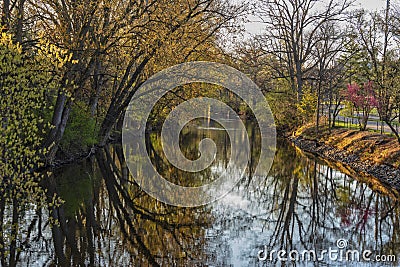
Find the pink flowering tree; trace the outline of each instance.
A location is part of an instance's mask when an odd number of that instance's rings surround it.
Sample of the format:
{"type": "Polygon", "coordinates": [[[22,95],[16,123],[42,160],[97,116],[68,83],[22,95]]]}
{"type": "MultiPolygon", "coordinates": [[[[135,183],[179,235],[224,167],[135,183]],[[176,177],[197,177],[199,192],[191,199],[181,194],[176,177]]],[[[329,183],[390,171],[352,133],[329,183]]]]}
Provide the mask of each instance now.
{"type": "Polygon", "coordinates": [[[370,81],[365,83],[361,87],[356,83],[352,84],[348,84],[346,94],[346,100],[350,102],[353,106],[357,114],[358,119],[360,128],[360,130],[365,130],[368,122],[369,116],[373,108],[378,107],[378,103],[373,87],[373,83],[374,82],[370,81]]]}

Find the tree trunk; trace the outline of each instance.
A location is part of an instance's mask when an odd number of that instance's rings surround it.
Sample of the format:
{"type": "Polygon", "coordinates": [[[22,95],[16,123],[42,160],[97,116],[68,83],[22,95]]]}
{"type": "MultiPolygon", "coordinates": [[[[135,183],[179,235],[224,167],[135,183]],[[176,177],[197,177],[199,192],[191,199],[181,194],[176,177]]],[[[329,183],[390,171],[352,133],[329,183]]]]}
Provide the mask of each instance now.
{"type": "Polygon", "coordinates": [[[395,135],[399,144],[400,144],[400,135],[398,131],[396,131],[396,130],[390,121],[385,120],[385,122],[390,128],[395,135]]]}
{"type": "Polygon", "coordinates": [[[16,40],[18,43],[22,43],[23,33],[23,28],[24,12],[24,8],[25,0],[19,0],[18,6],[18,10],[16,28],[16,40]]]}
{"type": "Polygon", "coordinates": [[[115,123],[117,119],[115,118],[118,117],[111,112],[107,112],[106,116],[100,128],[99,139],[99,146],[102,147],[106,145],[111,133],[113,126],[115,123]]]}
{"type": "Polygon", "coordinates": [[[341,104],[341,100],[339,100],[335,105],[335,109],[333,110],[332,119],[332,127],[333,129],[336,125],[336,119],[339,114],[340,110],[339,107],[341,104]]]}
{"type": "Polygon", "coordinates": [[[60,92],[57,98],[52,120],[52,125],[53,127],[46,138],[43,147],[50,149],[46,156],[49,163],[53,163],[60,142],[64,133],[67,123],[72,106],[72,104],[67,98],[66,94],[60,88],[60,92]]]}
{"type": "Polygon", "coordinates": [[[302,99],[303,95],[303,84],[302,69],[301,62],[296,62],[296,69],[297,87],[297,99],[299,103],[302,99]]]}
{"type": "Polygon", "coordinates": [[[364,115],[362,118],[362,129],[360,130],[365,131],[367,128],[368,120],[368,116],[364,115]]]}
{"type": "Polygon", "coordinates": [[[102,66],[100,60],[97,59],[95,65],[94,69],[93,82],[92,86],[93,92],[89,102],[91,116],[94,117],[96,114],[97,107],[101,91],[102,91],[103,85],[103,75],[100,74],[102,66]]]}
{"type": "Polygon", "coordinates": [[[10,18],[10,0],[3,0],[2,16],[1,19],[2,26],[4,26],[4,31],[6,31],[8,30],[10,26],[9,22],[10,18]]]}
{"type": "Polygon", "coordinates": [[[316,116],[316,137],[318,140],[319,134],[319,126],[320,114],[320,110],[321,94],[321,80],[318,85],[317,94],[317,99],[316,116]]]}
{"type": "Polygon", "coordinates": [[[17,243],[19,228],[19,222],[18,217],[19,219],[18,205],[19,207],[18,199],[14,196],[12,203],[12,215],[11,236],[10,249],[9,262],[9,266],[11,267],[15,267],[18,261],[16,257],[17,247],[17,243]]]}
{"type": "Polygon", "coordinates": [[[56,102],[54,109],[51,123],[53,127],[46,138],[46,139],[43,145],[45,147],[50,147],[54,141],[58,130],[59,125],[61,124],[63,113],[67,99],[67,97],[64,92],[60,89],[56,102]]]}
{"type": "MultiPolygon", "coordinates": [[[[0,196],[0,237],[0,247],[1,245],[0,253],[0,260],[1,266],[6,266],[6,257],[5,253],[4,232],[4,224],[5,206],[5,200],[4,196],[0,196]]],[[[3,184],[2,185],[3,187],[3,184]]]]}

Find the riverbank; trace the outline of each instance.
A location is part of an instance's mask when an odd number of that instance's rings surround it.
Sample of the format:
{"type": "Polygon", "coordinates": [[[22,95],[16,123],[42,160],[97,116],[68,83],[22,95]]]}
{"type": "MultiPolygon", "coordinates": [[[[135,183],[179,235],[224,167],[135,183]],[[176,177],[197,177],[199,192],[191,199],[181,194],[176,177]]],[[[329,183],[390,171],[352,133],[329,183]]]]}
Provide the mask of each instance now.
{"type": "Polygon", "coordinates": [[[382,183],[400,192],[400,146],[395,138],[366,131],[351,130],[340,128],[328,130],[329,129],[321,129],[317,139],[315,132],[315,127],[311,125],[307,125],[294,132],[289,139],[298,147],[302,150],[316,155],[328,160],[330,160],[342,165],[347,168],[350,174],[361,174],[374,177],[382,183]]]}

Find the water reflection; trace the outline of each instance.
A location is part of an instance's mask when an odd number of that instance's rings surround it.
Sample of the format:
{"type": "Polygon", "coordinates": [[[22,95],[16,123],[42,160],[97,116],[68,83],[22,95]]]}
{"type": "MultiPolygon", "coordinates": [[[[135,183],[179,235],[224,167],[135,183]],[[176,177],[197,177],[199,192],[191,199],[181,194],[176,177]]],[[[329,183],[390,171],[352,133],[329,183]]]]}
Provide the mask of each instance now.
{"type": "MultiPolygon", "coordinates": [[[[389,193],[385,194],[373,190],[365,183],[357,181],[314,157],[305,155],[282,139],[278,144],[278,148],[273,166],[268,177],[247,175],[227,196],[216,202],[200,208],[179,208],[163,204],[150,197],[137,186],[127,170],[121,147],[117,145],[110,146],[97,153],[95,158],[81,164],[67,167],[60,170],[48,181],[50,198],[56,192],[66,201],[61,207],[53,207],[49,217],[44,210],[39,223],[40,234],[33,234],[30,244],[21,255],[21,262],[39,265],[76,266],[266,266],[285,265],[276,260],[260,262],[256,253],[265,246],[269,249],[302,250],[320,250],[336,246],[336,240],[342,238],[349,240],[349,248],[369,249],[378,254],[394,254],[400,256],[399,231],[399,209],[397,201],[389,193]],[[49,218],[58,221],[50,228],[49,218]]],[[[184,154],[196,159],[197,143],[206,136],[216,140],[219,153],[213,165],[196,176],[190,176],[173,168],[166,163],[159,144],[159,134],[150,135],[149,149],[151,156],[160,173],[169,174],[174,181],[191,184],[207,181],[219,173],[219,166],[225,166],[229,160],[229,142],[224,132],[217,129],[193,128],[183,134],[181,146],[184,154]]],[[[257,130],[249,126],[252,146],[258,147],[257,130]]],[[[333,265],[344,265],[326,260],[322,262],[308,263],[308,266],[333,265]]],[[[257,151],[253,150],[250,169],[250,175],[257,160],[257,151]]],[[[354,266],[383,266],[379,264],[354,263],[354,266]]],[[[286,263],[286,265],[306,266],[306,263],[286,263]]],[[[398,261],[390,265],[398,266],[398,261]]]]}
{"type": "MultiPolygon", "coordinates": [[[[268,178],[254,177],[250,183],[242,183],[233,192],[214,207],[213,212],[219,215],[219,220],[213,223],[211,243],[218,244],[225,244],[222,250],[230,252],[220,256],[216,265],[229,264],[236,266],[250,266],[284,264],[278,261],[276,254],[272,261],[260,262],[257,256],[258,251],[266,248],[269,252],[273,250],[299,251],[310,250],[320,251],[331,247],[337,250],[336,243],[337,239],[345,239],[349,241],[348,249],[371,250],[378,255],[399,255],[399,241],[398,237],[399,223],[399,209],[396,201],[387,196],[373,191],[364,183],[359,182],[332,168],[315,158],[306,156],[291,146],[281,142],[272,170],[268,178]]],[[[333,266],[341,266],[345,263],[331,261],[327,257],[319,263],[329,264],[333,266]]],[[[352,266],[383,266],[382,262],[376,265],[357,262],[352,266]]],[[[297,263],[298,266],[308,265],[304,263],[297,263]]],[[[387,265],[398,266],[398,262],[387,265]]],[[[317,261],[311,265],[320,266],[317,261]]],[[[350,267],[350,262],[345,264],[350,267]]]]}

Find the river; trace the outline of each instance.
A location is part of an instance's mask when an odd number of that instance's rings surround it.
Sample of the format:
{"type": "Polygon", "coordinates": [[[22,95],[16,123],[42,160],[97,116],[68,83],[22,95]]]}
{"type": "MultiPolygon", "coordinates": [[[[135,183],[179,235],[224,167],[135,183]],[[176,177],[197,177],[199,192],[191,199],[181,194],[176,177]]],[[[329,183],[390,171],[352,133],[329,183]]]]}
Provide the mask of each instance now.
{"type": "MultiPolygon", "coordinates": [[[[182,208],[166,205],[150,197],[136,185],[123,159],[122,146],[113,144],[97,152],[96,156],[81,163],[67,166],[55,171],[52,181],[52,189],[66,202],[60,207],[53,210],[53,215],[59,220],[50,227],[47,210],[31,211],[30,218],[36,219],[31,229],[29,245],[21,254],[21,266],[158,266],[368,266],[398,266],[399,262],[374,262],[378,257],[393,261],[390,255],[400,256],[399,204],[391,195],[372,190],[365,181],[347,176],[333,165],[315,157],[303,153],[286,140],[278,139],[274,163],[267,177],[251,175],[252,165],[246,175],[229,194],[217,201],[197,208],[182,208]],[[285,250],[285,254],[277,255],[279,250],[285,250]],[[356,259],[356,250],[361,261],[356,259]],[[288,252],[296,262],[290,260],[288,252]]],[[[211,137],[217,145],[218,152],[212,167],[198,174],[189,174],[170,167],[162,155],[159,134],[153,133],[148,136],[150,155],[159,172],[168,176],[176,182],[190,184],[194,181],[210,181],[227,165],[230,146],[226,132],[219,129],[217,125],[208,128],[193,125],[184,129],[181,136],[181,149],[188,158],[196,158],[200,139],[211,137]]],[[[253,132],[251,143],[255,147],[259,141],[253,132]]],[[[252,153],[252,162],[257,162],[257,151],[252,153]]],[[[250,133],[255,125],[249,124],[247,128],[250,133]]]]}

